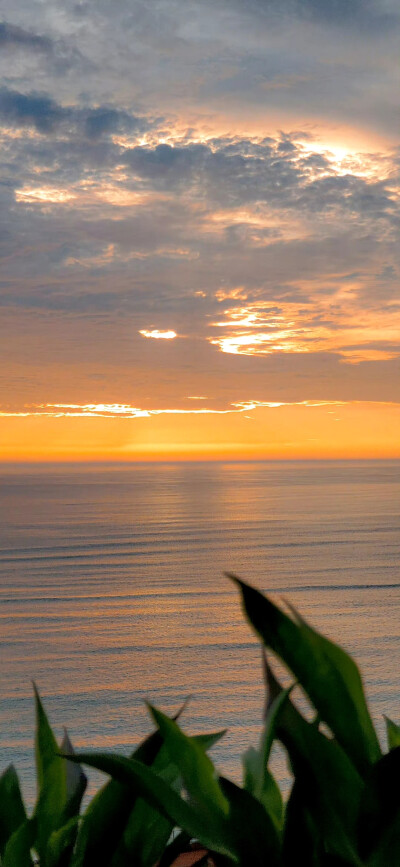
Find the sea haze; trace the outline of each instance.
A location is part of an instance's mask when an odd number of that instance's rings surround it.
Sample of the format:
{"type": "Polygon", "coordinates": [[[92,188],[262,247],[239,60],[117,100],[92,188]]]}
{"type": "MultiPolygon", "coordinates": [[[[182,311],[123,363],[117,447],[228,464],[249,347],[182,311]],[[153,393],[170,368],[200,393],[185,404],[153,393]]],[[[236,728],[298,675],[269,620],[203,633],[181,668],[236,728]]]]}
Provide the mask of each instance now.
{"type": "Polygon", "coordinates": [[[167,711],[177,708],[188,694],[193,696],[185,715],[187,730],[194,732],[228,727],[230,733],[213,753],[218,766],[238,778],[240,752],[258,738],[263,702],[259,645],[241,613],[237,591],[221,573],[231,570],[278,598],[287,597],[311,622],[354,653],[362,668],[373,714],[380,726],[383,711],[399,721],[400,615],[400,462],[178,463],[172,464],[5,466],[0,469],[1,547],[0,554],[1,644],[0,733],[2,768],[12,760],[21,774],[26,795],[31,801],[34,793],[32,677],[36,681],[58,737],[66,724],[75,746],[128,751],[150,729],[143,704],[145,698],[167,711]]]}

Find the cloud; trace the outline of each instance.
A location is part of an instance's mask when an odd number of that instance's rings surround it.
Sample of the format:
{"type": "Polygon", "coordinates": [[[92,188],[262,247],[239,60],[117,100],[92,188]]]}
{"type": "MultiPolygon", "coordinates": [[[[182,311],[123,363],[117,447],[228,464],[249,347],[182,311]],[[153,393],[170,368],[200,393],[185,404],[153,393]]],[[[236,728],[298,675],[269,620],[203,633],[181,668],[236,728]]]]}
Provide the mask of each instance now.
{"type": "Polygon", "coordinates": [[[46,93],[31,92],[27,94],[5,88],[1,88],[0,93],[0,119],[9,124],[19,127],[31,127],[43,135],[54,134],[59,132],[79,134],[89,139],[97,139],[104,135],[110,135],[119,131],[134,131],[148,128],[145,120],[131,115],[126,112],[105,106],[89,107],[80,107],[72,105],[62,106],[46,93]]]}
{"type": "MultiPolygon", "coordinates": [[[[260,409],[277,409],[284,407],[296,406],[309,408],[332,407],[337,407],[349,405],[356,405],[358,401],[329,401],[307,400],[286,402],[248,400],[229,404],[226,408],[218,409],[203,407],[199,409],[173,408],[157,408],[145,409],[127,404],[97,404],[93,403],[85,404],[42,404],[26,406],[21,409],[2,409],[0,404],[0,417],[9,418],[46,417],[55,418],[87,418],[126,419],[147,418],[160,415],[218,415],[241,414],[260,409]]],[[[381,401],[382,406],[397,406],[396,403],[381,401]]]]}
{"type": "Polygon", "coordinates": [[[45,95],[32,93],[28,95],[3,88],[0,91],[0,118],[6,122],[20,126],[32,126],[39,132],[45,134],[53,131],[62,121],[66,119],[67,112],[52,99],[45,95]]]}
{"type": "Polygon", "coordinates": [[[0,50],[6,48],[20,48],[24,50],[30,50],[48,55],[53,53],[53,42],[49,37],[37,34],[15,25],[2,21],[0,24],[0,50]]]}
{"type": "MultiPolygon", "coordinates": [[[[281,22],[283,17],[300,21],[318,23],[322,25],[335,25],[340,29],[351,27],[356,29],[360,28],[370,30],[374,28],[385,32],[399,22],[399,11],[396,2],[380,3],[376,0],[321,0],[304,0],[300,3],[295,0],[281,0],[278,7],[274,0],[248,0],[246,7],[247,14],[259,17],[265,17],[277,23],[281,22]]],[[[239,9],[240,7],[239,0],[235,0],[239,9]]],[[[222,0],[224,4],[228,0],[222,0]]]]}
{"type": "Polygon", "coordinates": [[[227,408],[238,393],[285,401],[313,397],[397,396],[399,384],[399,187],[395,148],[397,92],[395,54],[398,50],[398,10],[395,2],[291,0],[247,0],[165,0],[152,4],[136,0],[89,4],[66,0],[60,8],[23,1],[18,9],[6,0],[0,43],[4,86],[0,92],[0,162],[5,183],[0,186],[1,328],[7,363],[2,373],[7,390],[23,389],[21,367],[28,370],[34,400],[87,404],[93,395],[91,375],[102,377],[98,401],[139,407],[139,411],[166,406],[184,409],[182,395],[213,395],[218,403],[203,402],[203,409],[227,408]],[[173,330],[180,339],[141,339],[173,330]]]}
{"type": "Polygon", "coordinates": [[[165,339],[169,340],[177,337],[177,333],[173,330],[169,330],[161,331],[156,329],[148,331],[144,329],[139,331],[141,335],[147,338],[160,339],[165,339]]]}

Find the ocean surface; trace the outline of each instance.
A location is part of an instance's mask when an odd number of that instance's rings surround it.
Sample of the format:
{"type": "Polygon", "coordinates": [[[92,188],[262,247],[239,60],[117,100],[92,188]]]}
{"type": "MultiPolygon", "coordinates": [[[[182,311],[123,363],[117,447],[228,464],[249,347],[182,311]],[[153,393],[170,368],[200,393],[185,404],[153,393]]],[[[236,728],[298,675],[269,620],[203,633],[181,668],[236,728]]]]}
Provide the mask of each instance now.
{"type": "Polygon", "coordinates": [[[13,761],[20,772],[26,797],[31,803],[35,792],[33,746],[34,713],[31,680],[35,679],[58,737],[66,725],[76,748],[103,748],[128,752],[150,729],[144,699],[170,712],[189,695],[193,696],[182,720],[189,733],[227,728],[230,732],[213,753],[217,766],[237,780],[240,776],[239,754],[259,738],[263,693],[259,646],[241,611],[237,590],[222,573],[229,569],[271,594],[274,599],[287,598],[316,626],[351,651],[361,665],[373,715],[383,739],[382,713],[400,722],[400,462],[360,462],[190,463],[172,464],[0,466],[0,767],[13,761]]]}

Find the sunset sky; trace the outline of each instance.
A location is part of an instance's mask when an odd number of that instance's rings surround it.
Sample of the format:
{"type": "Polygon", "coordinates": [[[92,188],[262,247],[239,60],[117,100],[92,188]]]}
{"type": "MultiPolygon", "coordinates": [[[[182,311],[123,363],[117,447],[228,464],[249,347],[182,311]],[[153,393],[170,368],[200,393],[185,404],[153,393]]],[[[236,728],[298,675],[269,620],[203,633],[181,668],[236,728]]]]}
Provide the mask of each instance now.
{"type": "Polygon", "coordinates": [[[400,413],[399,172],[400,6],[396,0],[62,0],[4,0],[0,33],[1,238],[0,317],[0,460],[400,457],[400,413]]]}

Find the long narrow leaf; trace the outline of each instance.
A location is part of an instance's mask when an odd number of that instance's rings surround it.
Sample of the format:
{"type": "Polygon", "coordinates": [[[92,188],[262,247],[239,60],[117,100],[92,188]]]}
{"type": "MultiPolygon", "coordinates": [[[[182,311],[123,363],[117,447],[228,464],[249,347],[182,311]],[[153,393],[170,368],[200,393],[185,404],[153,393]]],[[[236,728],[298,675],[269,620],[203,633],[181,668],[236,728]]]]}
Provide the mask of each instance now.
{"type": "MultiPolygon", "coordinates": [[[[125,867],[134,861],[136,867],[152,867],[161,858],[173,829],[173,824],[140,797],[135,802],[127,820],[126,825],[111,863],[111,867],[125,867]]],[[[166,782],[177,791],[181,789],[182,782],[179,769],[175,763],[171,761],[170,756],[165,743],[150,767],[166,782]]],[[[204,751],[211,747],[223,736],[224,732],[196,735],[192,739],[204,751]]]]}
{"type": "Polygon", "coordinates": [[[263,804],[277,829],[281,829],[283,818],[283,805],[282,796],[278,785],[268,768],[268,764],[271,748],[275,735],[276,724],[282,705],[291,691],[292,687],[285,690],[279,690],[279,693],[267,709],[264,725],[258,750],[251,748],[243,755],[244,775],[244,787],[248,791],[263,804]]]}
{"type": "Polygon", "coordinates": [[[52,833],[49,838],[46,849],[46,867],[69,867],[70,859],[75,842],[77,833],[78,817],[74,816],[63,826],[52,833]]]}
{"type": "Polygon", "coordinates": [[[31,853],[34,844],[35,834],[35,824],[31,820],[27,819],[14,833],[8,840],[1,862],[2,867],[33,867],[33,863],[31,853]]]}
{"type": "Polygon", "coordinates": [[[45,862],[47,841],[52,833],[63,824],[63,812],[67,802],[66,762],[58,753],[58,746],[36,687],[34,684],[36,715],[36,726],[35,747],[37,774],[39,789],[38,798],[34,814],[36,833],[35,845],[43,865],[45,862]]]}
{"type": "Polygon", "coordinates": [[[367,862],[380,867],[397,867],[400,863],[400,801],[399,792],[400,770],[400,745],[385,755],[373,768],[370,773],[364,790],[359,822],[360,850],[363,857],[367,862]]]}
{"type": "Polygon", "coordinates": [[[197,809],[185,801],[166,783],[149,768],[136,760],[110,754],[98,753],[80,753],[74,759],[97,769],[111,776],[119,782],[130,787],[132,792],[144,798],[174,824],[192,836],[197,838],[207,847],[212,849],[221,854],[235,859],[235,854],[230,843],[228,826],[220,821],[209,822],[202,817],[197,809]]]}
{"type": "Polygon", "coordinates": [[[10,765],[0,777],[0,856],[3,855],[6,845],[9,839],[26,820],[26,813],[22,798],[18,777],[13,765],[10,765]]]}
{"type": "Polygon", "coordinates": [[[245,612],[252,625],[267,647],[277,654],[298,680],[323,720],[327,723],[358,769],[363,772],[380,757],[381,751],[366,703],[361,679],[357,666],[344,650],[321,635],[299,618],[295,621],[286,615],[264,595],[234,576],[230,575],[240,589],[245,612]]]}
{"type": "Polygon", "coordinates": [[[392,750],[400,746],[400,726],[396,724],[389,718],[385,715],[386,730],[389,750],[392,750]]]}
{"type": "MultiPolygon", "coordinates": [[[[121,841],[129,816],[135,805],[137,793],[130,788],[111,778],[97,793],[89,804],[84,814],[79,831],[71,867],[89,867],[92,863],[99,867],[108,867],[115,852],[121,841]]],[[[163,744],[162,738],[158,732],[153,732],[137,747],[131,756],[150,766],[155,760],[163,744]]]]}
{"type": "Polygon", "coordinates": [[[295,779],[302,794],[304,807],[319,830],[327,852],[344,860],[353,865],[361,865],[357,848],[357,824],[363,786],[362,780],[340,745],[320,732],[315,725],[306,721],[288,698],[281,709],[277,726],[277,735],[288,752],[295,779]]]}
{"type": "Polygon", "coordinates": [[[283,840],[283,867],[293,867],[300,862],[300,852],[303,863],[310,867],[322,867],[320,857],[324,847],[318,826],[311,816],[306,806],[307,800],[306,793],[303,793],[299,781],[295,781],[286,807],[283,840]]]}
{"type": "Polygon", "coordinates": [[[274,824],[262,804],[248,792],[228,780],[221,778],[221,787],[229,803],[229,819],[231,830],[232,838],[241,866],[250,865],[254,867],[281,867],[281,841],[274,824]]]}
{"type": "Polygon", "coordinates": [[[226,816],[228,812],[228,802],[221,790],[213,764],[200,745],[181,730],[176,722],[167,717],[154,707],[149,708],[163,738],[170,755],[171,760],[179,768],[183,781],[192,801],[197,805],[203,816],[214,822],[218,815],[226,816]]]}
{"type": "MultiPolygon", "coordinates": [[[[130,843],[123,839],[128,825],[135,822],[134,812],[138,794],[131,788],[111,779],[102,787],[89,804],[83,816],[71,867],[90,867],[93,863],[98,867],[109,867],[113,858],[122,857],[117,852],[130,843]]],[[[157,763],[163,740],[160,732],[156,731],[147,737],[132,753],[131,757],[149,766],[157,763]]],[[[208,749],[222,737],[223,731],[199,736],[204,749],[208,749]]],[[[173,718],[178,719],[186,707],[187,699],[173,718]]]]}
{"type": "MultiPolygon", "coordinates": [[[[64,814],[65,824],[79,814],[80,806],[87,784],[87,778],[79,764],[66,760],[64,767],[66,790],[66,804],[64,810],[64,814]]],[[[70,756],[74,755],[74,750],[66,729],[64,729],[64,736],[60,748],[60,752],[65,756],[70,756]]]]}

